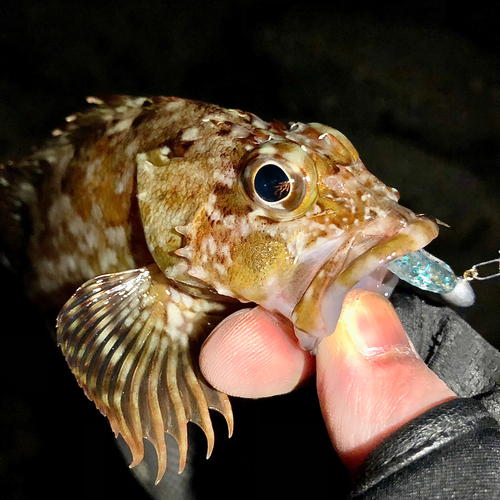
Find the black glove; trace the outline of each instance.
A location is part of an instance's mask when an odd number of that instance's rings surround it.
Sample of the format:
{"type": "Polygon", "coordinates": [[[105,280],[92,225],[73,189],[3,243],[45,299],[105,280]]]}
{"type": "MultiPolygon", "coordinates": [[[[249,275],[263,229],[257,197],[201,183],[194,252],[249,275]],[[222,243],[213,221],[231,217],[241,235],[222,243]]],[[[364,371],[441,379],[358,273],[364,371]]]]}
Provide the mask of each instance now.
{"type": "Polygon", "coordinates": [[[367,458],[352,492],[352,497],[359,499],[433,499],[438,498],[489,499],[500,498],[500,392],[498,383],[500,376],[500,353],[490,345],[453,311],[447,308],[431,306],[414,296],[400,294],[393,297],[393,303],[403,324],[415,347],[428,366],[457,394],[460,398],[435,407],[411,421],[383,441],[367,458]]]}

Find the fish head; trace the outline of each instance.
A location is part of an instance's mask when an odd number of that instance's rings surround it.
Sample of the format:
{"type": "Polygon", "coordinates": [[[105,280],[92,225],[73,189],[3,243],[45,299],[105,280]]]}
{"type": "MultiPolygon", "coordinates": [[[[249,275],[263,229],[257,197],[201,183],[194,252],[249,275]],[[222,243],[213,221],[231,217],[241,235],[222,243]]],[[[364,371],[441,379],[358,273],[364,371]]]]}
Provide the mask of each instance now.
{"type": "Polygon", "coordinates": [[[240,146],[228,164],[227,158],[221,158],[217,168],[206,179],[207,190],[199,193],[201,201],[187,224],[176,229],[184,236],[183,245],[174,253],[184,261],[177,266],[182,272],[166,271],[167,276],[186,285],[198,284],[221,297],[231,297],[243,302],[254,302],[291,320],[302,346],[307,349],[314,349],[321,339],[334,331],[345,294],[358,284],[384,291],[385,263],[421,248],[437,236],[437,226],[434,221],[398,204],[399,195],[395,189],[386,186],[366,169],[353,145],[342,133],[326,125],[295,123],[288,128],[281,124],[269,124],[241,135],[240,146]]]}

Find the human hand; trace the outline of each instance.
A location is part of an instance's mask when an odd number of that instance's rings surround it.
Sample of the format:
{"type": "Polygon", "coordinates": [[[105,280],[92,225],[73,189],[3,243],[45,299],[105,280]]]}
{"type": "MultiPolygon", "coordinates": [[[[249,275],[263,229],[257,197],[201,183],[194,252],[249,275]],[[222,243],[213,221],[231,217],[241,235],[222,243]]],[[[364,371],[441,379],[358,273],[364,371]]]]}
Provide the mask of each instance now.
{"type": "Polygon", "coordinates": [[[258,398],[290,392],[310,378],[316,369],[318,394],[328,432],[340,458],[354,475],[368,453],[386,437],[410,420],[434,406],[457,396],[433,373],[417,355],[390,303],[381,296],[362,290],[354,290],[346,297],[341,317],[334,333],[319,344],[316,358],[301,349],[289,324],[261,308],[245,309],[234,314],[222,323],[207,340],[201,351],[200,364],[206,379],[216,388],[231,395],[249,398],[258,398]]]}

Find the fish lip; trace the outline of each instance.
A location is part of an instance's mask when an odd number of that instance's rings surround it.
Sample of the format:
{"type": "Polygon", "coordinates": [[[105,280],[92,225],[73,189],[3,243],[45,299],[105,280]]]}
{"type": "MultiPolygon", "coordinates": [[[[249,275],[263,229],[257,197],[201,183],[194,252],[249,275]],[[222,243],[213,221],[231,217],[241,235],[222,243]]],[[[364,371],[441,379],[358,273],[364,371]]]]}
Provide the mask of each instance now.
{"type": "Polygon", "coordinates": [[[408,217],[401,218],[401,214],[394,214],[393,221],[384,221],[376,220],[366,226],[366,231],[370,233],[370,225],[377,235],[375,243],[360,252],[363,245],[358,236],[346,243],[344,250],[344,262],[339,272],[335,269],[339,264],[336,254],[327,259],[312,280],[293,310],[292,317],[296,334],[304,348],[311,350],[316,347],[321,339],[329,335],[334,331],[340,312],[343,299],[349,290],[355,286],[362,280],[393,260],[420,249],[424,247],[438,235],[438,226],[432,219],[425,216],[412,214],[408,217]],[[386,237],[380,235],[380,229],[384,223],[393,228],[386,237]],[[399,229],[394,229],[395,216],[400,226],[399,229]],[[330,314],[327,310],[331,307],[339,309],[330,314]]]}

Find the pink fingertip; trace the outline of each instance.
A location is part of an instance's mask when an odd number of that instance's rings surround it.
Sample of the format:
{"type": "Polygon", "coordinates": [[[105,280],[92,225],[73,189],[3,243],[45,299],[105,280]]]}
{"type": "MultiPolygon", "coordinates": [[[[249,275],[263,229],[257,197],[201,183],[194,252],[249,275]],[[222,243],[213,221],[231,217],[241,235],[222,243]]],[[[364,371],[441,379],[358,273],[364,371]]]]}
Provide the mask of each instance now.
{"type": "Polygon", "coordinates": [[[200,367],[208,382],[219,390],[230,395],[248,398],[260,398],[289,392],[299,385],[314,372],[315,362],[311,355],[300,348],[294,335],[292,326],[288,321],[272,314],[260,307],[236,312],[221,323],[206,341],[200,354],[200,367]]]}

